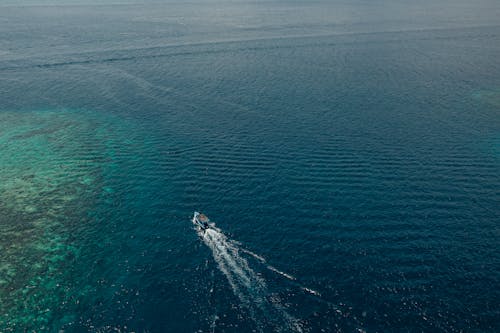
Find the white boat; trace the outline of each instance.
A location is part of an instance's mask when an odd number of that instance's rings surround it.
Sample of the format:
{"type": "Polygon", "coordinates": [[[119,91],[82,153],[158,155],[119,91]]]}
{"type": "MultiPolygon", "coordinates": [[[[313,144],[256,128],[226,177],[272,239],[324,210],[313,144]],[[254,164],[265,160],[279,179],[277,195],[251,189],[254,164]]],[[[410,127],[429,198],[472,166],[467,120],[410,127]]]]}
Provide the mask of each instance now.
{"type": "Polygon", "coordinates": [[[205,215],[201,213],[197,212],[194,212],[193,220],[192,220],[194,225],[195,224],[199,229],[204,231],[210,228],[210,226],[209,222],[210,222],[209,218],[205,215]]]}

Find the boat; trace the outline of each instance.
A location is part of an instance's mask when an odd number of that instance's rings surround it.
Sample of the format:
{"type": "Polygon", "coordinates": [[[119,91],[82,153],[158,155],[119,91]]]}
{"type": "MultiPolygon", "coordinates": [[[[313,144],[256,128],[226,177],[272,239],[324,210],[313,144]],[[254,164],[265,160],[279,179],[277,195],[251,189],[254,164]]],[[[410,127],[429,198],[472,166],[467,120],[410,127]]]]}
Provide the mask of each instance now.
{"type": "Polygon", "coordinates": [[[195,224],[198,228],[200,230],[205,231],[210,228],[210,226],[209,222],[210,222],[209,218],[205,215],[201,213],[197,212],[194,212],[193,220],[193,224],[195,224]]]}

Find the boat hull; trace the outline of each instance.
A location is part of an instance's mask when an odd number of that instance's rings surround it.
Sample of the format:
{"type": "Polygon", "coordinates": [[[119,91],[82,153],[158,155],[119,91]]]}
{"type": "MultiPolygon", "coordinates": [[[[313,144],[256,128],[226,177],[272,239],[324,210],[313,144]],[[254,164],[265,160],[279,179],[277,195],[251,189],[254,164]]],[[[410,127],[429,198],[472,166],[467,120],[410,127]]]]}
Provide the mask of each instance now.
{"type": "Polygon", "coordinates": [[[194,225],[200,230],[203,231],[205,231],[210,228],[209,220],[205,215],[198,212],[195,212],[192,220],[194,225]]]}

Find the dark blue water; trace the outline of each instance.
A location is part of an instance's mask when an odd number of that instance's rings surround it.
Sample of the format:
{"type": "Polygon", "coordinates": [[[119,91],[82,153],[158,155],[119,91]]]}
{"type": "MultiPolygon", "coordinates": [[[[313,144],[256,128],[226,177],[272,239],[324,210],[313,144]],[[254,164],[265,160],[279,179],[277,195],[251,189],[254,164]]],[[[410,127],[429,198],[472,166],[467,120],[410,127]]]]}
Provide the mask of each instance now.
{"type": "Polygon", "coordinates": [[[500,22],[500,4],[495,1],[378,1],[154,2],[92,3],[66,0],[44,3],[40,1],[4,2],[0,5],[0,332],[254,332],[491,332],[500,330],[500,22]],[[194,210],[204,211],[218,226],[201,238],[190,222],[194,210]]]}

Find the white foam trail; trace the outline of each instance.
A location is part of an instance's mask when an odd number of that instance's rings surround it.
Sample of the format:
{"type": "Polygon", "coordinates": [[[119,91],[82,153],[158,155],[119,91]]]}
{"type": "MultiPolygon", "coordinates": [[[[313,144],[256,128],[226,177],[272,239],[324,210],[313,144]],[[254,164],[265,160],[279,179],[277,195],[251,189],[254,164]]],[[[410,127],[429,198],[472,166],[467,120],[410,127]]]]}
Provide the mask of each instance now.
{"type": "MultiPolygon", "coordinates": [[[[212,251],[213,256],[220,270],[226,277],[234,293],[248,310],[259,331],[263,332],[266,326],[266,323],[270,323],[277,332],[301,332],[303,331],[298,321],[287,312],[284,306],[279,303],[276,299],[272,301],[265,281],[249,266],[248,261],[239,254],[240,249],[235,242],[227,238],[218,228],[213,227],[204,231],[200,231],[200,235],[205,243],[212,251]]],[[[266,261],[261,257],[256,255],[257,259],[266,261]]],[[[249,253],[251,251],[244,251],[245,253],[249,253]]]]}
{"type": "Polygon", "coordinates": [[[211,330],[212,333],[214,333],[216,328],[217,319],[218,321],[219,317],[216,315],[214,315],[210,326],[211,330]]]}
{"type": "Polygon", "coordinates": [[[321,295],[318,291],[305,287],[301,287],[301,289],[313,295],[317,296],[321,296],[321,295]]]}
{"type": "MultiPolygon", "coordinates": [[[[273,326],[272,332],[302,332],[306,330],[299,320],[290,315],[277,296],[270,293],[265,280],[250,267],[248,262],[244,257],[240,256],[240,252],[250,255],[256,259],[268,269],[292,281],[290,283],[305,292],[316,297],[320,301],[332,307],[339,316],[346,317],[349,312],[342,311],[343,303],[336,304],[323,299],[320,292],[304,286],[293,276],[281,271],[267,263],[265,258],[253,252],[243,248],[239,242],[229,239],[214,224],[204,232],[198,231],[200,236],[208,247],[212,250],[213,256],[220,270],[226,277],[234,293],[247,309],[250,316],[255,323],[259,332],[269,332],[269,325],[273,326]]],[[[357,326],[363,326],[355,316],[353,319],[357,326]]],[[[212,329],[214,331],[217,319],[214,319],[212,329]]],[[[360,332],[366,332],[361,328],[356,329],[360,332]]]]}
{"type": "MultiPolygon", "coordinates": [[[[288,279],[293,281],[297,280],[295,277],[289,274],[278,269],[271,265],[266,265],[266,268],[288,279]]],[[[240,247],[239,249],[240,251],[250,255],[258,260],[262,263],[266,263],[267,262],[265,258],[249,250],[240,247]]]]}
{"type": "Polygon", "coordinates": [[[295,277],[282,271],[281,271],[270,265],[265,266],[270,270],[280,275],[285,277],[290,280],[295,281],[296,279],[295,277]]]}
{"type": "Polygon", "coordinates": [[[266,259],[259,255],[249,250],[242,248],[240,248],[240,251],[248,254],[255,258],[261,262],[264,263],[266,262],[266,259]]]}

